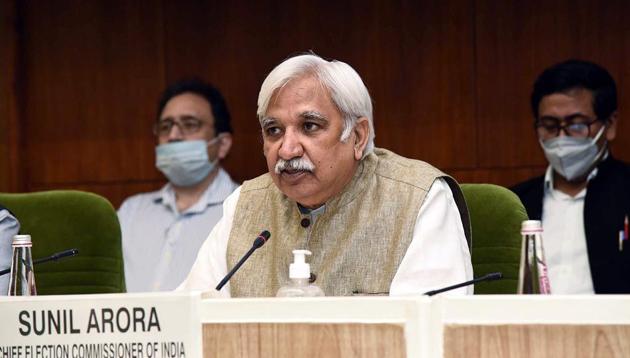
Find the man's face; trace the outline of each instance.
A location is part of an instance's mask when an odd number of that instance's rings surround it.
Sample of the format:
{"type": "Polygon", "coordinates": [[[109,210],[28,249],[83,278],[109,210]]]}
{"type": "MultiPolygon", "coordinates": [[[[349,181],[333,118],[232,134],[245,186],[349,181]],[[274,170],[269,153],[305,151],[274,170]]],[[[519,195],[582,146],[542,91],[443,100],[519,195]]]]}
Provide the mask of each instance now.
{"type": "MultiPolygon", "coordinates": [[[[307,76],[290,81],[273,95],[262,124],[262,131],[264,143],[264,150],[269,172],[278,188],[291,199],[306,207],[313,208],[318,207],[340,192],[352,178],[360,160],[362,151],[366,144],[357,143],[357,138],[363,137],[363,132],[355,130],[344,144],[340,139],[343,128],[343,119],[326,90],[317,79],[307,76]],[[280,159],[286,161],[299,158],[313,164],[313,170],[285,169],[276,174],[276,166],[280,159]]],[[[362,130],[368,125],[363,117],[360,121],[362,130]]]]}
{"type": "MultiPolygon", "coordinates": [[[[214,120],[210,104],[202,96],[192,93],[183,93],[172,98],[168,101],[161,114],[157,127],[157,135],[159,144],[171,142],[195,140],[203,140],[207,142],[211,140],[215,137],[214,120]],[[175,123],[170,130],[163,130],[169,126],[163,123],[175,123]]],[[[208,147],[208,154],[211,159],[217,157],[218,145],[212,145],[208,147]]]]}
{"type": "MultiPolygon", "coordinates": [[[[575,89],[565,93],[556,93],[543,97],[539,105],[539,114],[538,123],[558,123],[562,126],[578,123],[585,125],[586,130],[583,137],[587,137],[594,138],[605,124],[602,117],[599,121],[593,109],[593,95],[591,91],[586,89],[575,89]]],[[[614,139],[615,135],[616,113],[614,113],[608,126],[598,141],[598,147],[600,148],[605,144],[606,140],[610,141],[614,139]]],[[[538,127],[537,131],[539,139],[543,141],[556,137],[547,133],[544,128],[538,127]]],[[[565,136],[568,134],[564,130],[560,130],[556,136],[565,136]]],[[[571,136],[580,137],[580,134],[576,133],[571,136]]],[[[566,127],[569,132],[571,127],[566,127]]]]}

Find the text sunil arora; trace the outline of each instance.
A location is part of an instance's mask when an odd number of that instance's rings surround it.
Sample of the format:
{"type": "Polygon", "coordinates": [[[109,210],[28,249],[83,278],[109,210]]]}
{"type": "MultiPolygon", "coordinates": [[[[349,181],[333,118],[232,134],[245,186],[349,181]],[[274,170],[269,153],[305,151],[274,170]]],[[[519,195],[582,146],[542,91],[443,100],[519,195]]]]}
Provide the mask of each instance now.
{"type": "Polygon", "coordinates": [[[50,335],[81,334],[83,329],[88,333],[115,333],[138,332],[161,332],[161,327],[155,307],[148,309],[141,307],[120,307],[114,309],[110,308],[90,309],[88,323],[82,328],[79,323],[75,322],[73,309],[19,311],[18,315],[19,325],[19,331],[22,336],[34,335],[50,335]]]}

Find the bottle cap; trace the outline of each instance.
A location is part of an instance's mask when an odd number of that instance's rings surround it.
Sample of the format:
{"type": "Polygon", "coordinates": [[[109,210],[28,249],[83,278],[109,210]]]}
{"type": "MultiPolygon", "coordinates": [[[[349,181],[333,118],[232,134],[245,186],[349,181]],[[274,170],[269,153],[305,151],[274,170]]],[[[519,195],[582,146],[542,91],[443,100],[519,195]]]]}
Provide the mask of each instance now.
{"type": "Polygon", "coordinates": [[[539,233],[543,232],[542,223],[540,220],[527,220],[522,222],[521,231],[522,234],[539,233]]]}
{"type": "Polygon", "coordinates": [[[32,247],[31,235],[15,235],[13,238],[12,246],[15,247],[32,247]]]}
{"type": "Polygon", "coordinates": [[[306,278],[310,278],[310,266],[305,260],[305,255],[311,255],[311,252],[308,250],[293,250],[294,261],[289,267],[289,277],[292,279],[306,278]]]}

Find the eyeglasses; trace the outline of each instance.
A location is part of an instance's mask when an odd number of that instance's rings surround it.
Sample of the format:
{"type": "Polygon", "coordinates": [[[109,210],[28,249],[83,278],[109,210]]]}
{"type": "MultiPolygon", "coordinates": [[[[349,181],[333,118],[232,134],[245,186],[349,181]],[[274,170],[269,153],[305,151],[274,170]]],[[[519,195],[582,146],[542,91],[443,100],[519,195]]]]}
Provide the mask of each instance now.
{"type": "Polygon", "coordinates": [[[538,136],[543,139],[549,139],[558,136],[561,130],[568,136],[580,138],[587,138],[590,134],[590,126],[600,119],[592,119],[586,116],[580,115],[575,115],[567,117],[561,119],[553,117],[542,117],[536,121],[535,126],[538,136]],[[559,124],[564,121],[564,125],[559,124]]]}
{"type": "Polygon", "coordinates": [[[190,135],[195,133],[199,131],[205,122],[200,119],[193,117],[185,117],[178,121],[169,118],[160,120],[154,124],[153,131],[155,135],[160,136],[168,136],[174,126],[177,126],[180,132],[184,135],[190,135]]]}

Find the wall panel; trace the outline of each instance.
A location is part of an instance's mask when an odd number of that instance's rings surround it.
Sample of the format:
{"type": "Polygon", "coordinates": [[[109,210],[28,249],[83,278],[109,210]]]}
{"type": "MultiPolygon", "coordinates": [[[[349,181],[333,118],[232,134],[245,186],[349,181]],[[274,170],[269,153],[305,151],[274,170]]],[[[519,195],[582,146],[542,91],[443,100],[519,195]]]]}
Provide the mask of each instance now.
{"type": "Polygon", "coordinates": [[[590,58],[608,67],[619,83],[621,117],[618,138],[613,146],[615,155],[630,162],[630,123],[623,117],[630,99],[630,22],[624,20],[630,9],[628,1],[563,0],[526,2],[461,0],[408,2],[356,1],[320,2],[273,0],[250,2],[174,1],[66,1],[3,2],[0,47],[5,54],[0,63],[11,75],[0,78],[0,190],[22,191],[59,188],[81,188],[106,195],[117,207],[125,196],[159,187],[165,180],[154,167],[154,138],[151,131],[158,94],[169,81],[196,75],[215,83],[224,93],[234,117],[235,146],[224,166],[238,180],[248,179],[266,171],[255,110],[259,87],[268,72],[289,54],[309,50],[350,63],[361,74],[374,99],[377,144],[410,157],[426,160],[454,175],[461,182],[491,182],[508,186],[543,171],[545,162],[532,131],[528,98],[533,79],[545,67],[568,57],[590,58]]]}
{"type": "Polygon", "coordinates": [[[59,2],[23,2],[25,88],[23,128],[25,133],[25,152],[22,157],[27,166],[24,173],[29,185],[27,189],[45,187],[76,187],[89,183],[118,185],[130,181],[160,179],[159,175],[153,166],[153,139],[150,134],[150,127],[153,120],[155,99],[164,84],[161,8],[150,1],[110,1],[106,2],[63,1],[59,2]]]}
{"type": "Polygon", "coordinates": [[[19,121],[19,88],[16,80],[19,75],[20,44],[18,30],[18,10],[15,2],[10,0],[0,2],[0,54],[0,67],[3,71],[0,77],[0,191],[16,191],[23,190],[21,178],[22,168],[18,159],[19,153],[20,132],[19,121]]]}
{"type": "Polygon", "coordinates": [[[239,181],[265,172],[264,158],[261,153],[260,131],[255,114],[258,91],[267,73],[284,58],[294,53],[312,50],[323,56],[339,59],[352,65],[364,79],[374,99],[377,145],[389,148],[408,156],[424,159],[444,167],[470,168],[475,166],[475,142],[473,60],[473,28],[470,1],[418,2],[385,3],[378,1],[329,3],[261,1],[253,3],[216,2],[204,3],[165,3],[166,55],[167,79],[172,80],[198,73],[220,87],[226,96],[234,118],[235,138],[233,150],[226,166],[239,181]]]}

